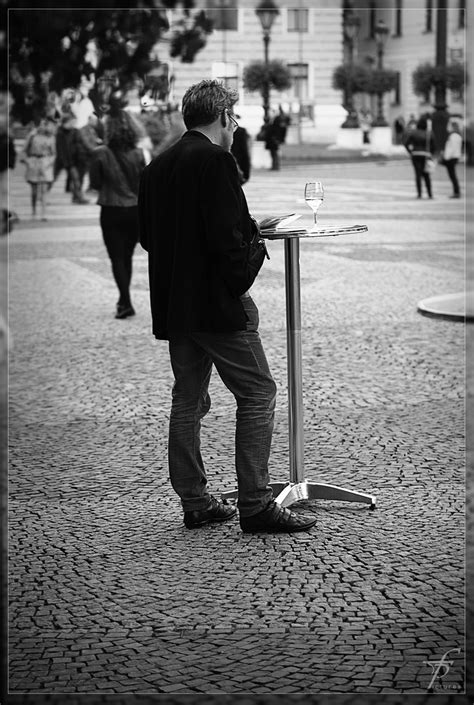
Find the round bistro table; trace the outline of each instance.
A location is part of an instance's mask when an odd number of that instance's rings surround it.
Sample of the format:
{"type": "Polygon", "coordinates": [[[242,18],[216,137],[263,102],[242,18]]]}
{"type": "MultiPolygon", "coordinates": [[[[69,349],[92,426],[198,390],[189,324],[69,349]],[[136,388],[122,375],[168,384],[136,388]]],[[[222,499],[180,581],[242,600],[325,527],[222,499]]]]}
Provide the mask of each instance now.
{"type": "MultiPolygon", "coordinates": [[[[339,486],[316,482],[310,482],[305,479],[304,464],[304,425],[302,379],[301,310],[300,273],[299,256],[301,238],[322,237],[330,237],[367,232],[367,225],[336,225],[320,226],[310,231],[303,229],[277,229],[269,231],[262,231],[262,237],[272,240],[284,239],[287,343],[288,402],[289,436],[289,481],[271,483],[275,499],[281,506],[288,506],[300,500],[322,499],[365,503],[370,505],[370,509],[375,509],[376,503],[375,496],[339,486]]],[[[237,490],[222,493],[223,498],[236,498],[237,490]]]]}

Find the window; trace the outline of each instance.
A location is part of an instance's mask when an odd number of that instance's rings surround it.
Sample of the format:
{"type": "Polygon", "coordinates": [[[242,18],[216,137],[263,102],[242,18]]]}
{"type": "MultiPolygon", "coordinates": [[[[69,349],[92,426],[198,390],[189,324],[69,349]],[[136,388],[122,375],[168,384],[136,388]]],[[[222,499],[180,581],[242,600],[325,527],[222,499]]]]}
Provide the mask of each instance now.
{"type": "Polygon", "coordinates": [[[426,0],[425,23],[425,32],[433,32],[433,0],[426,0]]]}
{"type": "Polygon", "coordinates": [[[233,62],[214,62],[212,66],[212,77],[223,82],[227,87],[238,91],[239,87],[239,67],[237,63],[233,62]]]}
{"type": "Polygon", "coordinates": [[[309,14],[307,9],[288,9],[287,13],[287,28],[289,32],[308,32],[308,14],[309,14]]]}
{"type": "Polygon", "coordinates": [[[292,78],[292,85],[290,91],[293,98],[301,102],[307,100],[309,96],[309,83],[308,79],[309,73],[309,68],[307,63],[293,63],[287,65],[292,78]]]}
{"type": "Polygon", "coordinates": [[[227,1],[225,0],[208,0],[207,4],[206,15],[213,21],[213,29],[223,31],[238,31],[238,8],[231,5],[235,4],[234,0],[227,1]]]}
{"type": "Polygon", "coordinates": [[[398,37],[402,37],[402,4],[403,0],[397,0],[396,4],[395,13],[395,34],[394,36],[398,37]]]}

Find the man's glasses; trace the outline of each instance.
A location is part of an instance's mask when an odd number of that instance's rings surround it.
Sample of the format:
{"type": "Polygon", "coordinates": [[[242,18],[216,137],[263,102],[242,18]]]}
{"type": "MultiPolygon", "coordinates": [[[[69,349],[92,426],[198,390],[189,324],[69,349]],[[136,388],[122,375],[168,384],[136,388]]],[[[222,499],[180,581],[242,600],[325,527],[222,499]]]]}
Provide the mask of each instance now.
{"type": "Polygon", "coordinates": [[[239,126],[238,123],[234,117],[227,111],[227,114],[232,123],[234,132],[239,126]]]}

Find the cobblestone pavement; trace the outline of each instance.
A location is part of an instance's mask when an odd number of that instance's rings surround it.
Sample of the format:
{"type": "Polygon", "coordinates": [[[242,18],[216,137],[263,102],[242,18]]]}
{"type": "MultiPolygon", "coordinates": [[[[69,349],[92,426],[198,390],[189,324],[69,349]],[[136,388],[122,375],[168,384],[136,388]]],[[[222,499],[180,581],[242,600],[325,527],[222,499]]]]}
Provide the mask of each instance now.
{"type": "MultiPolygon", "coordinates": [[[[279,172],[255,172],[246,188],[251,211],[258,217],[276,212],[307,211],[301,196],[306,179],[320,177],[327,191],[320,220],[369,224],[367,235],[301,242],[306,477],[376,494],[378,506],[372,513],[366,505],[325,501],[303,502],[299,505],[319,519],[310,533],[278,536],[242,535],[236,521],[191,532],[183,527],[180,507],[167,478],[166,441],[171,381],[166,345],[151,338],[145,252],[136,252],[132,295],[138,316],[119,322],[113,318],[116,294],[99,229],[97,205],[71,206],[60,181],[52,189],[49,222],[29,222],[27,193],[20,167],[11,180],[11,204],[22,220],[8,239],[10,267],[9,688],[11,703],[113,702],[220,703],[381,703],[424,703],[473,702],[462,695],[466,683],[465,586],[465,330],[463,324],[421,316],[415,307],[420,299],[465,288],[464,200],[450,201],[448,181],[440,169],[435,178],[435,201],[416,201],[411,166],[406,162],[299,166],[279,172]],[[445,656],[449,664],[428,693],[433,666],[445,656]]],[[[270,242],[270,257],[252,291],[260,310],[260,331],[279,391],[271,466],[272,479],[288,480],[284,263],[282,242],[270,242]]],[[[211,489],[215,494],[235,486],[233,459],[234,402],[215,374],[211,382],[212,407],[203,424],[203,448],[211,489]]]]}

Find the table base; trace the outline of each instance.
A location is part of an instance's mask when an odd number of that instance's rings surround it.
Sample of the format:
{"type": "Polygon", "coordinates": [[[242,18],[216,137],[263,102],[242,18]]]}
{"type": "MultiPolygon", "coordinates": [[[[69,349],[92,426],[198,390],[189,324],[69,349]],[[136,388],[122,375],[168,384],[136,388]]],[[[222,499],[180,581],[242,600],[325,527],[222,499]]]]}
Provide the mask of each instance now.
{"type": "MultiPolygon", "coordinates": [[[[372,511],[376,506],[376,500],[375,496],[368,494],[333,485],[303,481],[301,482],[276,482],[270,483],[276,502],[284,507],[289,506],[296,502],[303,500],[323,499],[328,500],[358,502],[369,504],[372,511]]],[[[239,493],[235,490],[222,493],[222,499],[236,499],[239,493]]]]}

